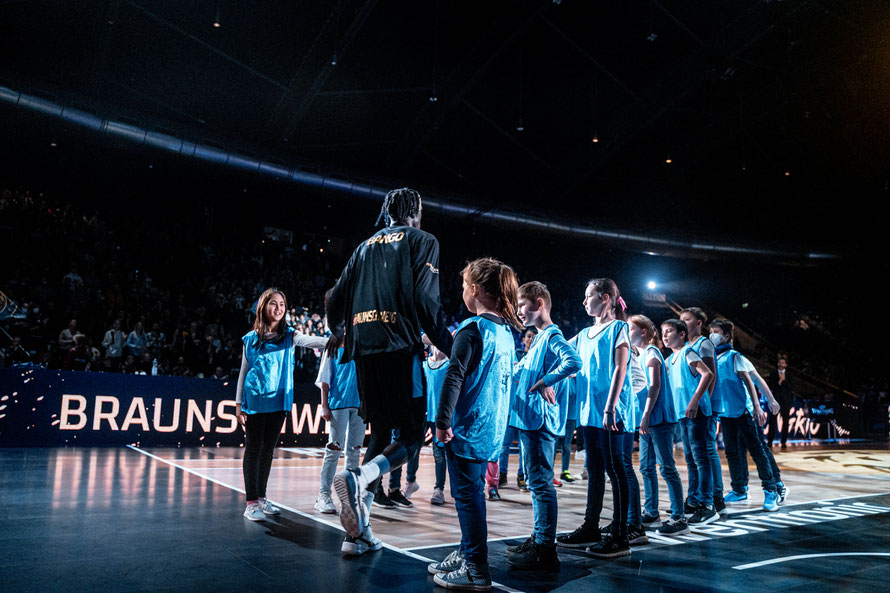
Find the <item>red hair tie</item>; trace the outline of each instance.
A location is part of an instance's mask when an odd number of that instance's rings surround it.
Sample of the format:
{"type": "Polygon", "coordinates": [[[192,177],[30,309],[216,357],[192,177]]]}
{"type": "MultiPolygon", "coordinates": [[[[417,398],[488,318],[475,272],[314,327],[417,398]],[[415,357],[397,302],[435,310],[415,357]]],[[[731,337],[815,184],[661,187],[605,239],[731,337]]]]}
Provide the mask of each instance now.
{"type": "Polygon", "coordinates": [[[618,303],[621,307],[623,311],[626,311],[627,307],[625,302],[621,296],[619,296],[617,300],[618,303]]]}

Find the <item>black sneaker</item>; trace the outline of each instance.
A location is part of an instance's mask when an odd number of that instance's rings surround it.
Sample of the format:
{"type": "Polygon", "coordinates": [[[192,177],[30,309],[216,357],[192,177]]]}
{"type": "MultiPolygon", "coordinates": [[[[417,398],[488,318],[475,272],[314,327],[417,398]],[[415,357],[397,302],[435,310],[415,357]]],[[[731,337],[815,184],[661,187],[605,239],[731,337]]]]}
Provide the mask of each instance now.
{"type": "Polygon", "coordinates": [[[676,520],[670,519],[663,523],[661,527],[656,532],[657,534],[665,536],[677,536],[690,533],[690,530],[685,519],[680,519],[676,520]]]}
{"type": "Polygon", "coordinates": [[[649,543],[649,539],[641,525],[629,525],[627,531],[627,538],[630,546],[644,545],[649,543]]]}
{"type": "Polygon", "coordinates": [[[601,541],[601,536],[599,528],[594,523],[585,521],[583,524],[572,532],[556,538],[556,545],[567,548],[581,549],[586,548],[601,541]]]}
{"type": "Polygon", "coordinates": [[[536,544],[532,540],[531,544],[524,548],[521,553],[508,554],[507,559],[510,567],[517,569],[530,570],[553,571],[558,569],[560,564],[555,545],[536,544]]]}
{"type": "Polygon", "coordinates": [[[507,484],[508,480],[507,473],[505,472],[500,472],[499,475],[498,486],[501,487],[507,484]]]}
{"type": "Polygon", "coordinates": [[[660,519],[660,515],[649,515],[645,513],[641,513],[641,521],[644,528],[656,528],[662,525],[662,521],[660,519]]]}
{"type": "Polygon", "coordinates": [[[382,491],[379,491],[375,493],[372,505],[379,507],[389,509],[394,509],[398,506],[382,491]]]}
{"type": "Polygon", "coordinates": [[[608,524],[600,527],[600,532],[602,536],[612,535],[612,523],[608,524]]]}
{"type": "Polygon", "coordinates": [[[517,479],[517,487],[522,491],[527,491],[529,490],[526,482],[523,476],[518,476],[517,479]]]}
{"type": "Polygon", "coordinates": [[[506,555],[524,554],[526,550],[533,546],[535,537],[531,536],[517,546],[510,546],[506,547],[506,555]]]}
{"type": "Polygon", "coordinates": [[[498,501],[502,499],[499,495],[498,489],[494,487],[493,487],[489,489],[489,494],[488,496],[489,500],[494,501],[498,501]]]}
{"type": "Polygon", "coordinates": [[[600,542],[592,546],[587,549],[587,554],[599,558],[614,558],[632,554],[628,540],[618,541],[611,537],[606,537],[600,542]]]}
{"type": "Polygon", "coordinates": [[[402,507],[409,508],[413,507],[413,503],[407,498],[404,495],[400,489],[394,489],[389,491],[389,499],[396,505],[402,507]]]}
{"type": "Polygon", "coordinates": [[[714,505],[714,509],[718,514],[722,516],[722,515],[726,514],[726,506],[722,494],[715,494],[713,499],[714,505]]]}
{"type": "Polygon", "coordinates": [[[684,502],[684,514],[688,517],[694,515],[698,507],[690,504],[687,498],[684,502]]]}
{"type": "Polygon", "coordinates": [[[693,515],[688,520],[689,525],[704,525],[715,521],[719,519],[718,513],[713,509],[708,507],[702,506],[697,509],[693,515]]]}

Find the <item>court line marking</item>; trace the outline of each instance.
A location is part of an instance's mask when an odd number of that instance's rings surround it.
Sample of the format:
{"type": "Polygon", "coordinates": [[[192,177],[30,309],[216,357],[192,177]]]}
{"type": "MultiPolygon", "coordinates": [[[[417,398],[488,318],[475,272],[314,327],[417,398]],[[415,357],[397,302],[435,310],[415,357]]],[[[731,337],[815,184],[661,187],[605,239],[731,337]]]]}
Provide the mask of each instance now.
{"type": "Polygon", "coordinates": [[[890,557],[890,553],[874,552],[852,552],[850,553],[825,553],[789,556],[776,558],[759,562],[735,566],[733,568],[737,570],[744,570],[802,559],[808,559],[826,557],[851,556],[869,556],[890,557]]]}
{"type": "MultiPolygon", "coordinates": [[[[127,448],[142,454],[183,471],[245,495],[243,489],[210,477],[146,451],[128,444],[127,448]]],[[[335,523],[322,519],[275,501],[271,501],[276,505],[295,514],[305,518],[331,527],[341,532],[346,532],[339,523],[335,523]]],[[[383,547],[397,553],[428,563],[435,562],[435,560],[422,556],[411,551],[393,546],[384,542],[383,547]]],[[[492,581],[492,587],[511,593],[523,593],[523,592],[505,585],[492,581]]]]}

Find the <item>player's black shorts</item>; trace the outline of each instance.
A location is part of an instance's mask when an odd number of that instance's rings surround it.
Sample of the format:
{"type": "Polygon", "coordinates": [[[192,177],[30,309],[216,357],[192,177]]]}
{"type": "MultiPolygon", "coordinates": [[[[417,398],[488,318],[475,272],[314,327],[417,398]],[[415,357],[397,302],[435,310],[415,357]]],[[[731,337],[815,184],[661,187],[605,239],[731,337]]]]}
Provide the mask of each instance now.
{"type": "Polygon", "coordinates": [[[367,422],[413,432],[426,421],[426,390],[422,364],[422,353],[413,351],[398,351],[373,354],[355,358],[356,376],[361,402],[360,415],[367,422]]]}

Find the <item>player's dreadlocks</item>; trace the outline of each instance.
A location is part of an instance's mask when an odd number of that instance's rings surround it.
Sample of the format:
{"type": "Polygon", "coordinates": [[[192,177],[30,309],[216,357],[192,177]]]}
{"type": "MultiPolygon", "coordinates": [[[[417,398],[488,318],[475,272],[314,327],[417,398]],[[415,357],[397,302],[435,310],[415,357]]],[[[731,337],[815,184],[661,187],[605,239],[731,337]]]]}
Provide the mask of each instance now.
{"type": "Polygon", "coordinates": [[[407,188],[402,188],[389,191],[385,198],[379,215],[376,224],[385,226],[389,224],[389,219],[391,218],[396,221],[402,221],[417,215],[420,207],[420,194],[415,190],[407,188]]]}

